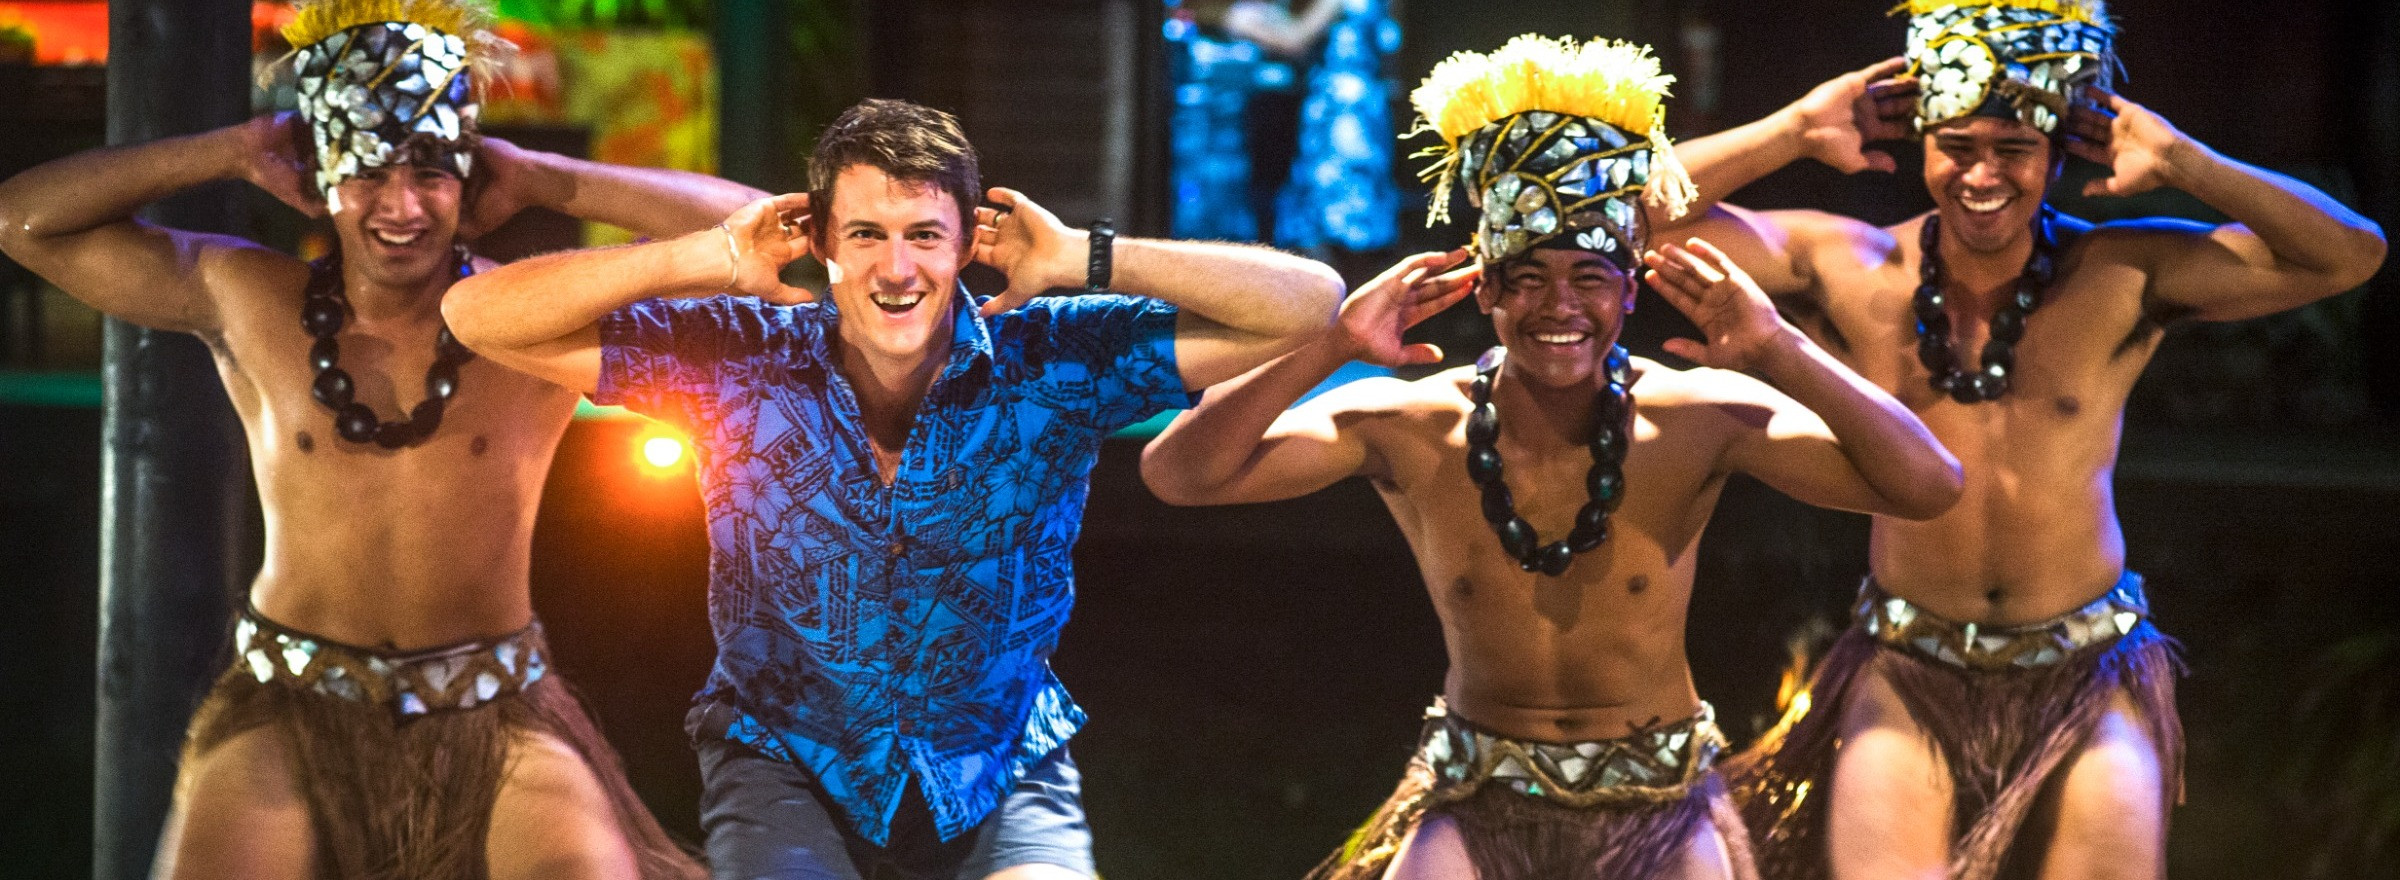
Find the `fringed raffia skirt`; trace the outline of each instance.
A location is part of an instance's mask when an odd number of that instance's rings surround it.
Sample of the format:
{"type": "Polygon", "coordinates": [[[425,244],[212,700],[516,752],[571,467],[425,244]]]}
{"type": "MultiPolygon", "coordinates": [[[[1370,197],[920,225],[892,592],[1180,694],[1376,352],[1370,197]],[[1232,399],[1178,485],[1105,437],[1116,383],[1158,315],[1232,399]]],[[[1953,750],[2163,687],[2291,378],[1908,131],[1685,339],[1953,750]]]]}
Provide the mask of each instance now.
{"type": "Polygon", "coordinates": [[[1694,836],[1712,830],[1722,837],[1735,880],[1755,880],[1746,834],[1723,782],[1710,765],[1725,743],[1706,707],[1695,718],[1647,727],[1623,738],[1577,743],[1547,743],[1510,740],[1473,727],[1437,701],[1428,713],[1419,748],[1396,791],[1343,847],[1310,873],[1308,880],[1379,880],[1411,832],[1428,817],[1441,814],[1455,821],[1479,880],[1641,880],[1660,877],[1682,859],[1694,836]]]}
{"type": "Polygon", "coordinates": [[[249,730],[270,729],[290,760],[309,807],[318,877],[405,880],[485,879],[486,831],[517,737],[549,733],[583,757],[602,787],[646,880],[703,877],[702,868],[670,839],[630,788],[618,757],[570,687],[546,669],[546,647],[538,623],[509,636],[398,656],[346,645],[277,625],[252,609],[237,622],[235,665],[219,678],[191,724],[181,765],[249,730]]]}
{"type": "Polygon", "coordinates": [[[1939,619],[1867,582],[1852,625],[1835,641],[1792,711],[1750,751],[1728,761],[1726,770],[1756,843],[1761,874],[1771,880],[1813,880],[1830,876],[1825,832],[1842,710],[1852,684],[1870,672],[1885,679],[1935,744],[1947,766],[1954,795],[1951,855],[1947,875],[1952,880],[1980,880],[2015,875],[2038,863],[2037,846],[2019,845],[2024,823],[2053,777],[2085,742],[2118,693],[2127,694],[2157,748],[2166,807],[2181,801],[2182,729],[2174,705],[2174,679],[2182,672],[2176,644],[2150,623],[2139,576],[2128,572],[2112,590],[2083,608],[2045,622],[2010,628],[1981,628],[1939,619]]]}

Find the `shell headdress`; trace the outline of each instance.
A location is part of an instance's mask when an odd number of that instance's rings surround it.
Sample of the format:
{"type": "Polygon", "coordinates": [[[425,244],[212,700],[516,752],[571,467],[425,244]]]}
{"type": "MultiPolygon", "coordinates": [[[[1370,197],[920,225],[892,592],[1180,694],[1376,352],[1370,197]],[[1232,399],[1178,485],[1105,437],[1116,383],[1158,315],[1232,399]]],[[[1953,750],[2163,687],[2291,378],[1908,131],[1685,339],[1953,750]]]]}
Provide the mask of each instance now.
{"type": "Polygon", "coordinates": [[[405,161],[448,168],[464,178],[471,170],[476,139],[478,100],[472,69],[491,53],[508,45],[490,32],[493,17],[486,5],[470,0],[321,0],[303,4],[282,34],[293,47],[300,115],[309,129],[315,164],[315,183],[330,199],[337,184],[365,171],[405,161]]]}
{"type": "Polygon", "coordinates": [[[2114,31],[2101,0],[1911,0],[1891,10],[1909,16],[1906,56],[1922,90],[1918,101],[1917,122],[1920,132],[1959,118],[1982,114],[2015,120],[2052,134],[2086,83],[2111,88],[2119,67],[2113,51],[2114,31]]]}
{"type": "Polygon", "coordinates": [[[1585,42],[1523,34],[1492,53],[1460,52],[1437,65],[1410,97],[1421,118],[1412,134],[1431,130],[1444,142],[1421,153],[1438,159],[1420,175],[1434,184],[1431,222],[1446,220],[1451,187],[1458,186],[1483,214],[1472,245],[1484,263],[1494,264],[1561,236],[1573,236],[1574,246],[1603,254],[1623,268],[1632,266],[1644,238],[1639,201],[1648,200],[1672,218],[1680,216],[1696,194],[1663,132],[1663,102],[1672,81],[1646,46],[1602,39],[1585,42]]]}

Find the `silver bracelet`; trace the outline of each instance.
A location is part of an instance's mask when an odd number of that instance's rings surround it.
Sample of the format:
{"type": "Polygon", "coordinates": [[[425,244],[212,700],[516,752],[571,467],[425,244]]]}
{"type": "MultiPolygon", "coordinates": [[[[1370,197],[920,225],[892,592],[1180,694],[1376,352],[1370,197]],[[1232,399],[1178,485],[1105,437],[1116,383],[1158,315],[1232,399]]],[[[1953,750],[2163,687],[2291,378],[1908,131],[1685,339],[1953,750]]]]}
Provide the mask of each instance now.
{"type": "Polygon", "coordinates": [[[725,289],[732,290],[738,280],[739,260],[738,248],[730,229],[721,221],[716,225],[719,230],[724,233],[728,252],[729,277],[727,282],[723,285],[725,289]]]}

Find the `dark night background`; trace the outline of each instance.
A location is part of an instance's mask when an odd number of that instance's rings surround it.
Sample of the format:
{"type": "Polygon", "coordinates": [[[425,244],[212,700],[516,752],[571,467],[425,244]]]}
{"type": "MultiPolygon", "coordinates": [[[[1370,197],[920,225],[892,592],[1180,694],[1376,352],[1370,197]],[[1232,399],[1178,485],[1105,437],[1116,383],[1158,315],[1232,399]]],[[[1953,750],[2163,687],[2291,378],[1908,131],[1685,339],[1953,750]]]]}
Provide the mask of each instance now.
{"type": "MultiPolygon", "coordinates": [[[[2169,867],[2176,878],[2400,876],[2400,616],[2393,600],[2400,489],[2400,305],[2389,266],[2370,286],[2297,312],[2239,324],[2176,327],[2135,394],[2116,486],[2133,568],[2148,575],[2158,621],[2186,645],[2187,802],[2173,814],[2169,867]]],[[[1103,454],[1078,555],[1079,603],[1054,664],[1094,720],[1075,741],[1103,873],[1115,878],[1294,878],[1334,847],[1391,787],[1443,665],[1438,631],[1403,543],[1371,491],[1355,481],[1289,504],[1190,510],[1161,506],[1133,473],[1140,439],[1119,438],[1103,454]]],[[[761,164],[758,182],[793,186],[807,139],[832,111],[865,94],[907,96],[958,112],[984,154],[987,182],[1024,189],[1075,223],[1105,201],[1089,178],[1102,78],[1095,45],[1154,59],[1156,10],[1147,2],[851,2],[794,3],[783,151],[761,164]],[[1094,43],[1094,22],[1130,7],[1140,45],[1094,43]]],[[[637,422],[588,420],[570,429],[545,496],[534,551],[535,598],[564,669],[596,706],[645,797],[670,828],[694,836],[697,775],[679,721],[711,657],[704,615],[705,545],[689,475],[645,476],[628,453],[637,422]]],[[[19,396],[0,408],[0,743],[0,877],[89,875],[99,486],[98,409],[19,396]]],[[[2400,10],[2386,3],[2118,2],[2128,95],[2227,155],[2312,182],[2393,230],[2400,222],[2400,10]]],[[[1880,2],[1623,2],[1408,0],[1403,17],[1408,44],[1391,71],[1407,88],[1449,51],[1492,48],[1519,32],[1626,35],[1655,43],[1686,82],[1669,112],[1683,137],[1754,119],[1826,78],[1898,51],[1902,28],[1880,2]],[[1720,35],[1713,89],[1677,37],[1705,26],[1720,35]]],[[[1864,518],[1810,509],[1746,481],[1728,488],[1705,543],[1688,645],[1699,686],[1740,745],[1769,717],[1787,638],[1815,621],[1836,622],[1866,560],[1864,518]]],[[[99,140],[97,92],[32,91],[28,70],[1,70],[0,174],[99,140]]],[[[1906,153],[1899,176],[1847,178],[1816,166],[1790,168],[1734,198],[1752,207],[1822,207],[1888,223],[1929,205],[1906,153]]],[[[1143,128],[1127,229],[1158,229],[1158,133],[1143,128]]],[[[2185,196],[2165,193],[2129,201],[2055,200],[2073,214],[2211,216],[2185,196]]],[[[1457,357],[1477,351],[1478,317],[1464,308],[1428,328],[1457,357]]],[[[1638,352],[1679,331],[1650,299],[1627,339],[1638,352]]],[[[1409,249],[1449,247],[1458,230],[1425,231],[1412,206],[1409,249]]],[[[660,14],[706,23],[705,3],[667,3],[660,14]]],[[[2056,191],[2075,192],[2091,169],[2074,164],[2056,191]]]]}

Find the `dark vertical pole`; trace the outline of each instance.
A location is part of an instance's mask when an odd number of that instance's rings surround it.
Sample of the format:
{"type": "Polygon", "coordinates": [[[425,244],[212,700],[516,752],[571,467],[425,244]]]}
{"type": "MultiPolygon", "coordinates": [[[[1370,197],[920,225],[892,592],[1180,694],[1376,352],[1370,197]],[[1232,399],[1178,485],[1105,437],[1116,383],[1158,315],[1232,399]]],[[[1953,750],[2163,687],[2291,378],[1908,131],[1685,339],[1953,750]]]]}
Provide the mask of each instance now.
{"type": "Polygon", "coordinates": [[[769,190],[797,189],[788,127],[789,103],[783,99],[788,85],[789,24],[782,0],[721,0],[716,4],[713,39],[719,76],[719,174],[728,179],[769,190]]]}
{"type": "MultiPolygon", "coordinates": [[[[149,330],[111,320],[104,331],[101,595],[95,763],[95,877],[104,880],[146,878],[169,802],[179,747],[191,712],[223,660],[234,581],[246,576],[250,492],[240,426],[220,386],[208,348],[191,335],[149,330]]],[[[107,111],[109,144],[137,143],[232,124],[249,115],[250,4],[247,0],[117,0],[111,3],[107,111]]],[[[224,183],[188,192],[151,206],[143,216],[155,223],[189,230],[241,233],[243,192],[224,183]]]]}
{"type": "MultiPolygon", "coordinates": [[[[2400,236],[2400,12],[2387,3],[2374,3],[2353,14],[2366,21],[2349,20],[2367,35],[2355,59],[2364,60],[2363,71],[2350,64],[2337,64],[2339,76],[2356,78],[2355,104],[2348,108],[2361,121],[2353,167],[2361,170],[2359,210],[2383,226],[2386,237],[2400,236]]],[[[2390,342],[2400,335],[2400,277],[2400,258],[2387,257],[2362,301],[2359,338],[2365,347],[2367,379],[2371,401],[2386,423],[2400,423],[2400,347],[2390,342]]]]}

